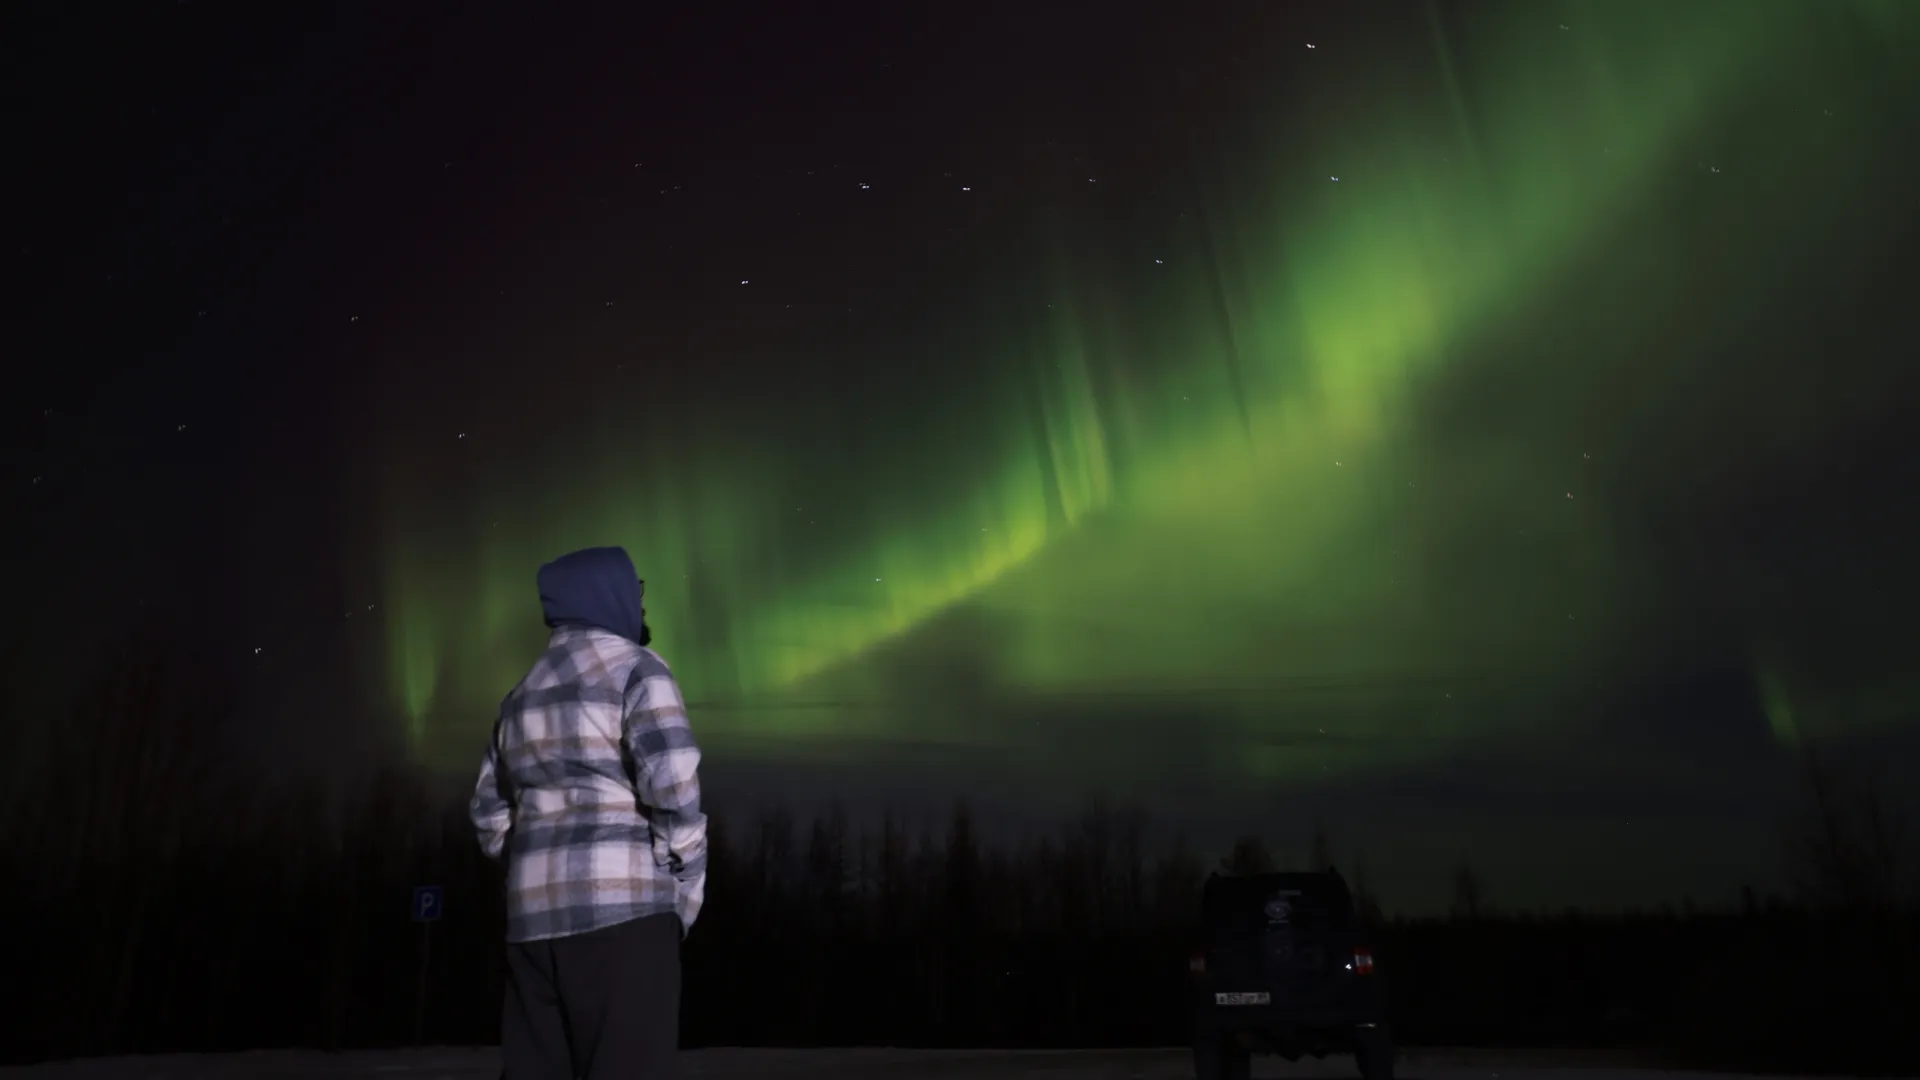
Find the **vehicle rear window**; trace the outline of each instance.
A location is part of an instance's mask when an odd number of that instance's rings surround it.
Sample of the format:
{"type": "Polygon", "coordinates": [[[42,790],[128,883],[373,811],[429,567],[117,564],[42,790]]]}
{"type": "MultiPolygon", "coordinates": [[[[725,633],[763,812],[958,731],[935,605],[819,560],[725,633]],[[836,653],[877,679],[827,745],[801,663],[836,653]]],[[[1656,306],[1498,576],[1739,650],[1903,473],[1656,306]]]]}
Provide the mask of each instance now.
{"type": "Polygon", "coordinates": [[[1213,936],[1228,940],[1255,936],[1288,925],[1296,932],[1314,933],[1352,929],[1354,921],[1351,897],[1338,880],[1311,876],[1220,878],[1209,883],[1203,897],[1203,919],[1213,936]]]}

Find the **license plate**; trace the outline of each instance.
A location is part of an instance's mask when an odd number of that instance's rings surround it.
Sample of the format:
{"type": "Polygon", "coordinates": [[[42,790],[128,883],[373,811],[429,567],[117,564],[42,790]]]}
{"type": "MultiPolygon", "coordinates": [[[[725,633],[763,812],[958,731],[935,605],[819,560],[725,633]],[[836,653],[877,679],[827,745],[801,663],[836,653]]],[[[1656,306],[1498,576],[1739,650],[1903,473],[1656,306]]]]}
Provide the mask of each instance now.
{"type": "Polygon", "coordinates": [[[1270,1003],[1270,994],[1266,992],[1226,992],[1214,994],[1216,1005],[1232,1006],[1245,1005],[1265,1005],[1270,1003]]]}

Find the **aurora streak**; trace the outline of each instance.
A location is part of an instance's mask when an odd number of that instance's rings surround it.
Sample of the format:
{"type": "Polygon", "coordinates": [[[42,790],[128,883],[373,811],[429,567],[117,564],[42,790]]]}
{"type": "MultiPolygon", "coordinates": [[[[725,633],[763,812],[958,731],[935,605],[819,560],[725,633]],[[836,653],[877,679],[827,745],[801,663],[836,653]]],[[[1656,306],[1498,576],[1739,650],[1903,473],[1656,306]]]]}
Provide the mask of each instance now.
{"type": "MultiPolygon", "coordinates": [[[[705,730],[723,738],[817,742],[843,736],[1021,744],[1020,725],[978,719],[1006,702],[1111,692],[1218,697],[1207,722],[1258,731],[1315,686],[1371,687],[1397,704],[1340,711],[1342,735],[1373,748],[1369,761],[1433,753],[1432,741],[1545,721],[1463,704],[1487,678],[1596,679],[1636,655],[1650,617],[1639,532],[1620,521],[1623,443],[1656,441],[1648,418],[1595,417],[1581,387],[1634,385],[1636,398],[1674,398],[1717,363],[1708,350],[1652,350],[1658,312],[1687,302],[1692,342],[1741,331],[1731,310],[1675,297],[1691,278],[1762,272],[1750,252],[1702,247],[1703,224],[1674,219],[1672,203],[1709,197],[1723,214],[1780,222],[1765,246],[1783,261],[1820,248],[1820,220],[1783,209],[1835,184],[1819,156],[1793,149],[1875,108],[1867,75],[1838,66],[1851,41],[1903,39],[1920,19],[1900,5],[1754,3],[1576,3],[1489,8],[1469,22],[1428,7],[1428,46],[1420,57],[1271,42],[1259,47],[1328,70],[1313,97],[1258,83],[1239,88],[1247,115],[1158,136],[1191,139],[1190,192],[1166,197],[1173,230],[1115,256],[1064,217],[1037,218],[1038,244],[1054,252],[1024,293],[993,281],[955,299],[954,334],[894,346],[977,368],[987,386],[941,415],[884,416],[870,442],[824,449],[815,420],[684,440],[622,427],[625,402],[598,400],[579,421],[597,448],[587,469],[558,446],[516,450],[456,519],[412,494],[436,486],[435,466],[397,447],[383,469],[377,549],[388,621],[385,681],[421,752],[462,761],[541,640],[532,582],[538,562],[575,546],[625,544],[647,580],[650,616],[705,730]],[[1554,395],[1527,392],[1475,433],[1440,420],[1445,405],[1527,367],[1565,370],[1554,395]],[[1751,104],[1799,99],[1803,132],[1756,134],[1751,104]],[[1257,146],[1267,116],[1286,138],[1257,146]]],[[[1231,765],[1263,778],[1344,766],[1354,759],[1256,744],[1231,765]]],[[[1754,664],[1776,735],[1789,736],[1793,681],[1754,640],[1754,664]]],[[[1759,419],[1728,420],[1754,438],[1759,419]]]]}

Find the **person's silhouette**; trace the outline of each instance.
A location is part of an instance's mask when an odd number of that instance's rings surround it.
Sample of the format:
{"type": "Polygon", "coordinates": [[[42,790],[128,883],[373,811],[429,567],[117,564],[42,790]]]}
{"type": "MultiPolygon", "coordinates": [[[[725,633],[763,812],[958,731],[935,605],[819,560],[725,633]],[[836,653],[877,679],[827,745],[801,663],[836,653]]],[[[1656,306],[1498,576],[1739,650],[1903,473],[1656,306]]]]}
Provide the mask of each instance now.
{"type": "Polygon", "coordinates": [[[666,1076],[677,1051],[681,942],[704,902],[707,839],[697,771],[700,759],[679,691],[667,665],[650,649],[642,583],[624,549],[595,547],[564,556],[540,568],[537,582],[551,639],[533,667],[503,702],[469,810],[484,852],[507,863],[507,986],[501,1022],[504,1080],[593,1080],[666,1076]]]}

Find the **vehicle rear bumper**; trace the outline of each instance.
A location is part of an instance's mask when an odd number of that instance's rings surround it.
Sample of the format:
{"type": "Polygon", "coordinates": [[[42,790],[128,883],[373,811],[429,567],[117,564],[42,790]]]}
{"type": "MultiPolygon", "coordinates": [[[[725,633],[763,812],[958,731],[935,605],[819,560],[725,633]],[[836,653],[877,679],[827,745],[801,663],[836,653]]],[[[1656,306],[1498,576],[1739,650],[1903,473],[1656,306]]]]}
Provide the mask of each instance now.
{"type": "Polygon", "coordinates": [[[1196,1036],[1205,1040],[1225,1039],[1257,1049],[1295,1049],[1310,1053],[1350,1052],[1357,1040],[1385,1029],[1383,1018],[1338,1008],[1307,1008],[1282,1006],[1206,1006],[1195,1017],[1196,1036]]]}

